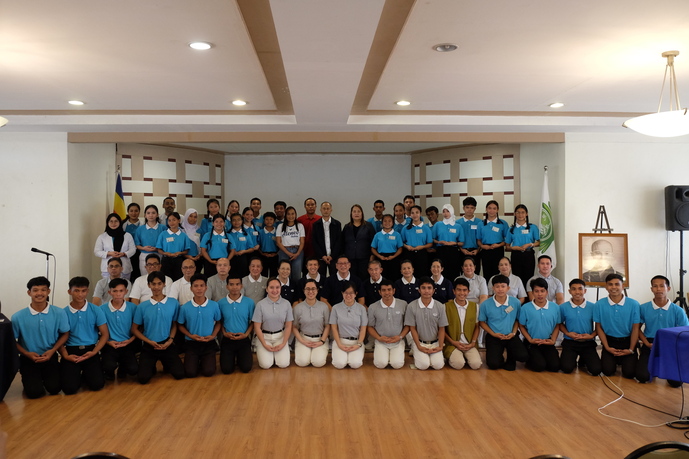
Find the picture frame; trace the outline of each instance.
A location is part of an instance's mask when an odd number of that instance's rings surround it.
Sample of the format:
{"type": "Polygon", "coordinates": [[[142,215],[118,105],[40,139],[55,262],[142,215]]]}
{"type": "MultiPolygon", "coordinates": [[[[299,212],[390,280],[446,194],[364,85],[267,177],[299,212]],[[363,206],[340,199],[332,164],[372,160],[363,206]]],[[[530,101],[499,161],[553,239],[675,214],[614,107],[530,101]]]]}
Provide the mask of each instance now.
{"type": "Polygon", "coordinates": [[[579,233],[579,277],[586,282],[586,286],[597,287],[605,287],[605,279],[609,274],[616,273],[621,274],[624,280],[623,287],[629,289],[628,237],[627,233],[579,233]]]}

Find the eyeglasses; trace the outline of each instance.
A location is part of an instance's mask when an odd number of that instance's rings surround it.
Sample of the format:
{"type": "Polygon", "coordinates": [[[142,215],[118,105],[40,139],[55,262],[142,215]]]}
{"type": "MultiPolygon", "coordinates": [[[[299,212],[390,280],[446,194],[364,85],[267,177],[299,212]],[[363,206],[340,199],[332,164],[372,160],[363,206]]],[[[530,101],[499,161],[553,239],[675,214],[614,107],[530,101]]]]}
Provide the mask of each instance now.
{"type": "Polygon", "coordinates": [[[304,288],[304,291],[317,291],[318,289],[319,288],[311,287],[309,288],[304,288]]]}
{"type": "Polygon", "coordinates": [[[160,263],[146,263],[145,267],[146,266],[149,267],[160,266],[160,263]]]}

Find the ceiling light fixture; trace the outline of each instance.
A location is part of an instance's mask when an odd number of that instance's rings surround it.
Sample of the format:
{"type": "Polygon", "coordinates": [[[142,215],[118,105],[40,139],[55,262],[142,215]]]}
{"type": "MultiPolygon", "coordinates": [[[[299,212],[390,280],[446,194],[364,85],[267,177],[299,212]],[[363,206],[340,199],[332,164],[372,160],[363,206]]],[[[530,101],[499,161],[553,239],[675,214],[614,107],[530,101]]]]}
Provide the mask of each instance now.
{"type": "Polygon", "coordinates": [[[410,101],[402,100],[396,102],[396,105],[401,106],[408,106],[412,103],[410,101]]]}
{"type": "Polygon", "coordinates": [[[627,120],[623,126],[645,135],[656,137],[675,137],[689,134],[689,115],[687,115],[687,109],[681,107],[674,68],[674,59],[679,53],[679,51],[668,51],[661,54],[667,61],[663,83],[661,90],[660,99],[657,112],[652,114],[644,115],[627,120]],[[668,71],[670,75],[669,93],[670,98],[668,111],[661,111],[664,90],[668,75],[668,71]]]}
{"type": "Polygon", "coordinates": [[[213,47],[213,44],[208,42],[193,42],[188,44],[188,46],[196,50],[207,50],[213,47]]]}
{"type": "Polygon", "coordinates": [[[458,49],[458,46],[454,44],[448,43],[442,43],[444,44],[439,44],[435,45],[431,48],[435,50],[435,51],[443,53],[444,52],[450,52],[454,51],[458,49]]]}
{"type": "Polygon", "coordinates": [[[77,106],[81,106],[85,104],[84,103],[83,101],[75,100],[71,100],[67,102],[71,105],[77,106]]]}
{"type": "Polygon", "coordinates": [[[558,102],[554,102],[556,103],[552,103],[548,106],[551,108],[560,108],[564,106],[564,103],[558,102]]]}
{"type": "Polygon", "coordinates": [[[247,105],[247,102],[242,100],[236,100],[232,101],[232,104],[236,106],[243,106],[247,105]]]}

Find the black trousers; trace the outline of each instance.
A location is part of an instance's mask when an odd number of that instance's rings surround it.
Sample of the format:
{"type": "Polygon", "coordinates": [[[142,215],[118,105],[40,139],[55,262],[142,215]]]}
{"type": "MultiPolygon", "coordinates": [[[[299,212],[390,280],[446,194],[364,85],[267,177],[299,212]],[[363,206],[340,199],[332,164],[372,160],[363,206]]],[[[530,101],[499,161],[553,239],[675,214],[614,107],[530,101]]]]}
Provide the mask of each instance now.
{"type": "Polygon", "coordinates": [[[207,278],[217,274],[217,269],[215,264],[209,262],[204,258],[203,257],[204,270],[204,274],[207,278]]]}
{"type": "MultiPolygon", "coordinates": [[[[636,374],[637,356],[636,352],[628,355],[617,357],[607,351],[604,347],[601,353],[601,362],[603,375],[610,376],[615,374],[617,365],[621,365],[622,376],[628,379],[633,379],[636,374]]],[[[619,349],[631,349],[630,337],[617,337],[607,336],[608,345],[612,348],[619,349]]]]}
{"type": "Polygon", "coordinates": [[[442,260],[444,267],[443,276],[452,281],[462,273],[461,268],[462,259],[464,258],[457,246],[439,246],[435,248],[437,257],[442,260]]]}
{"type": "Polygon", "coordinates": [[[588,372],[595,376],[601,374],[601,360],[597,352],[597,345],[595,340],[587,341],[577,341],[570,339],[564,339],[562,342],[562,349],[560,357],[560,367],[563,372],[569,374],[577,367],[577,356],[581,364],[585,364],[588,372]]]}
{"type": "Polygon", "coordinates": [[[162,256],[161,265],[163,273],[174,281],[175,281],[182,277],[181,267],[183,262],[185,258],[184,256],[172,257],[162,256]]]}
{"type": "Polygon", "coordinates": [[[186,340],[184,363],[184,370],[186,378],[194,378],[200,373],[204,376],[209,377],[214,375],[216,371],[216,354],[218,350],[218,346],[216,341],[202,342],[191,340],[186,340]]]}
{"type": "Polygon", "coordinates": [[[39,398],[45,395],[46,391],[51,395],[55,395],[59,393],[61,389],[60,378],[60,366],[56,352],[49,361],[41,363],[37,363],[24,356],[20,356],[20,373],[22,377],[22,382],[26,396],[31,399],[39,398]]]}
{"type": "MultiPolygon", "coordinates": [[[[393,282],[401,278],[400,265],[402,254],[391,260],[379,260],[383,271],[382,276],[386,279],[393,281],[393,282]]],[[[394,253],[381,253],[380,255],[388,257],[394,255],[394,253]]]]}
{"type": "Polygon", "coordinates": [[[277,277],[278,261],[277,252],[274,253],[275,256],[268,257],[266,256],[261,256],[262,263],[263,267],[262,276],[267,277],[277,277]]]}
{"type": "Polygon", "coordinates": [[[115,377],[115,371],[119,368],[119,375],[128,375],[133,376],[138,374],[138,364],[136,354],[140,349],[140,343],[137,339],[126,346],[116,349],[106,344],[101,351],[101,357],[103,370],[106,376],[111,379],[115,377]]]}
{"type": "Polygon", "coordinates": [[[528,358],[526,362],[526,367],[535,372],[541,372],[545,370],[552,372],[558,372],[560,367],[559,360],[559,355],[557,350],[554,345],[548,345],[544,344],[538,345],[524,342],[528,352],[528,358]]]}
{"type": "Polygon", "coordinates": [[[428,259],[428,252],[424,249],[417,251],[410,251],[404,248],[402,256],[402,259],[407,259],[411,262],[414,269],[414,276],[418,279],[422,277],[431,275],[429,267],[428,259]]]}
{"type": "Polygon", "coordinates": [[[232,340],[227,338],[223,338],[220,345],[220,361],[221,371],[225,374],[230,374],[234,372],[236,366],[238,366],[240,371],[247,374],[252,368],[253,362],[253,356],[251,352],[251,340],[248,338],[241,340],[232,340]]]}
{"type": "Polygon", "coordinates": [[[491,277],[499,273],[498,265],[500,259],[504,257],[504,247],[499,247],[499,248],[484,250],[480,251],[481,258],[481,262],[483,269],[482,275],[488,282],[491,277]]]}
{"type": "MultiPolygon", "coordinates": [[[[180,358],[176,347],[174,343],[164,350],[157,350],[147,343],[143,343],[139,361],[138,379],[141,384],[147,384],[156,372],[156,365],[158,361],[162,361],[163,369],[171,374],[177,380],[184,378],[184,367],[180,358]]],[[[158,343],[162,345],[165,341],[158,343]]]]}
{"type": "MultiPolygon", "coordinates": [[[[648,382],[652,379],[648,367],[648,363],[651,351],[651,348],[647,347],[643,344],[640,346],[639,357],[636,368],[636,377],[639,382],[644,383],[648,382]]],[[[681,381],[667,380],[669,385],[672,387],[679,387],[683,384],[681,381]]],[[[651,344],[655,340],[652,338],[646,338],[651,344]]]]}
{"type": "Polygon", "coordinates": [[[515,251],[511,252],[512,273],[521,279],[525,289],[530,278],[534,276],[535,272],[535,253],[532,249],[525,252],[515,251]]]}
{"type": "MultiPolygon", "coordinates": [[[[79,390],[84,382],[90,390],[97,391],[103,388],[105,383],[103,371],[99,354],[76,364],[66,359],[62,359],[60,365],[60,375],[62,390],[67,395],[73,395],[79,390]]],[[[71,355],[75,355],[80,356],[94,349],[95,345],[88,346],[66,346],[67,352],[71,355]]]]}
{"type": "Polygon", "coordinates": [[[241,255],[235,255],[230,262],[231,268],[230,273],[232,277],[243,278],[249,274],[248,264],[249,265],[249,254],[243,254],[241,255]]]}
{"type": "Polygon", "coordinates": [[[510,371],[515,370],[516,365],[516,361],[524,362],[528,359],[529,355],[525,347],[520,338],[516,336],[508,340],[503,340],[496,338],[487,333],[485,337],[486,351],[486,362],[489,369],[504,369],[510,371]],[[507,353],[507,358],[502,357],[506,349],[507,353]]]}

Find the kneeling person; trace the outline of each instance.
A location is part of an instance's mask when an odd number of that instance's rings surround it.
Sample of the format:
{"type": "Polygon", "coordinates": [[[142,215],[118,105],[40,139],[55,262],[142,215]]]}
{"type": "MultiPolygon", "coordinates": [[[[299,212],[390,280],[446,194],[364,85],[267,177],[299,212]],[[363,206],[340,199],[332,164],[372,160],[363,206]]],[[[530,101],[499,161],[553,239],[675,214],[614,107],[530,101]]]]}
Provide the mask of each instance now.
{"type": "Polygon", "coordinates": [[[307,279],[304,283],[303,294],[305,299],[294,307],[293,312],[294,319],[292,327],[295,339],[294,347],[295,363],[302,368],[311,364],[315,367],[321,367],[325,365],[328,353],[327,340],[330,332],[329,317],[330,312],[328,306],[323,302],[317,299],[319,289],[316,279],[307,279]]]}
{"type": "Polygon", "coordinates": [[[461,369],[468,363],[470,368],[477,369],[481,367],[482,363],[481,357],[476,345],[480,328],[478,324],[478,304],[466,300],[470,290],[470,283],[465,278],[458,278],[453,281],[455,298],[445,304],[448,323],[446,330],[446,343],[442,353],[452,368],[461,369]]]}
{"type": "Polygon", "coordinates": [[[206,298],[207,285],[205,276],[196,273],[190,280],[193,299],[181,306],[177,321],[179,330],[185,337],[185,353],[184,364],[185,376],[189,378],[197,377],[200,368],[202,376],[211,377],[216,371],[216,355],[218,348],[216,337],[220,329],[221,312],[218,303],[206,298]]]}
{"type": "Polygon", "coordinates": [[[251,334],[254,324],[252,320],[255,308],[255,302],[250,298],[242,294],[242,281],[236,277],[227,279],[227,288],[228,294],[218,302],[221,312],[223,324],[222,332],[223,336],[220,346],[220,361],[221,371],[225,374],[233,373],[237,365],[242,373],[248,373],[253,367],[253,356],[251,350],[251,334]]]}
{"type": "Polygon", "coordinates": [[[560,367],[564,373],[570,373],[577,367],[577,356],[580,364],[584,365],[589,373],[595,376],[599,375],[601,371],[601,362],[597,350],[597,344],[595,340],[597,333],[594,328],[593,317],[594,304],[585,300],[586,287],[584,281],[580,279],[573,279],[569,284],[570,301],[562,304],[560,308],[562,321],[560,329],[564,336],[560,358],[560,367]]]}
{"type": "Polygon", "coordinates": [[[545,279],[537,278],[530,281],[530,285],[534,300],[521,306],[519,317],[520,330],[524,337],[528,352],[527,367],[533,371],[538,372],[545,370],[552,372],[559,372],[559,355],[554,343],[560,330],[559,325],[561,321],[560,309],[557,304],[548,300],[548,284],[545,279]]]}
{"type": "Polygon", "coordinates": [[[405,314],[407,306],[405,301],[394,298],[395,291],[393,281],[382,279],[379,286],[380,300],[370,304],[368,311],[368,334],[375,339],[373,362],[376,367],[382,369],[389,365],[396,370],[404,366],[405,354],[405,337],[409,331],[409,326],[404,325],[405,314]]]}
{"type": "Polygon", "coordinates": [[[405,325],[409,325],[413,340],[412,348],[414,359],[414,365],[422,371],[432,367],[437,370],[444,368],[443,348],[445,337],[445,328],[448,324],[446,313],[444,305],[433,299],[435,285],[432,279],[428,277],[419,279],[419,288],[420,298],[411,302],[408,306],[405,316],[405,325]]]}
{"type": "Polygon", "coordinates": [[[115,380],[115,370],[119,369],[117,378],[122,378],[126,375],[135,376],[138,372],[138,364],[136,354],[139,350],[140,343],[131,332],[133,320],[137,306],[133,303],[125,301],[128,285],[126,279],[116,278],[110,281],[108,294],[111,299],[100,307],[105,316],[109,333],[109,339],[101,351],[103,371],[107,380],[115,380]]]}

